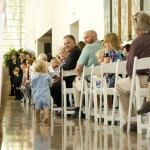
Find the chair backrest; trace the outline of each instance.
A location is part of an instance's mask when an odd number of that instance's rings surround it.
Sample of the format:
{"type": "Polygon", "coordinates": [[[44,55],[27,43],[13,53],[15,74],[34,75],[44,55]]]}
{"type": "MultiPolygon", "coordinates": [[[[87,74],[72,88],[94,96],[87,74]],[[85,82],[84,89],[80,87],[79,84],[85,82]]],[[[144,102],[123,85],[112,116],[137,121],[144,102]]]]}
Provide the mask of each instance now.
{"type": "Polygon", "coordinates": [[[98,88],[99,85],[100,87],[101,75],[101,65],[97,65],[99,66],[93,66],[93,68],[91,72],[91,83],[93,83],[92,87],[93,85],[93,89],[98,88]]]}
{"type": "Polygon", "coordinates": [[[82,79],[81,80],[82,84],[80,85],[82,85],[81,90],[81,95],[84,93],[82,93],[84,89],[84,87],[85,85],[87,89],[87,81],[85,84],[85,80],[84,80],[86,76],[90,76],[91,75],[91,71],[93,67],[93,64],[92,66],[87,68],[84,66],[82,75],[82,79]]]}
{"type": "Polygon", "coordinates": [[[97,65],[99,66],[93,66],[93,75],[100,76],[101,76],[101,65],[97,65]]]}
{"type": "Polygon", "coordinates": [[[91,75],[91,71],[93,64],[92,66],[87,68],[87,67],[84,66],[83,71],[82,77],[83,75],[84,77],[88,75],[91,75]]]}
{"type": "Polygon", "coordinates": [[[62,68],[61,73],[61,77],[65,77],[70,76],[77,75],[75,69],[73,70],[63,70],[62,68]]]}
{"type": "Polygon", "coordinates": [[[136,77],[136,71],[138,70],[149,69],[150,67],[150,57],[142,58],[138,59],[136,56],[134,59],[133,71],[132,74],[131,89],[132,90],[134,90],[135,83],[136,77]]]}
{"type": "Polygon", "coordinates": [[[119,60],[118,64],[117,68],[118,66],[117,70],[117,73],[122,75],[123,78],[125,78],[127,74],[126,66],[127,62],[128,61],[122,61],[120,62],[119,60]]]}
{"type": "Polygon", "coordinates": [[[113,87],[116,87],[117,81],[120,77],[121,78],[119,75],[123,76],[122,77],[122,78],[126,78],[127,74],[126,65],[127,61],[121,61],[121,63],[118,59],[116,66],[116,71],[115,82],[115,86],[113,87]]]}
{"type": "MultiPolygon", "coordinates": [[[[74,68],[74,70],[63,70],[62,68],[61,73],[61,79],[62,91],[63,89],[64,76],[65,77],[74,76],[78,75],[77,74],[74,68]]],[[[61,92],[63,93],[63,91],[61,92]]]]}
{"type": "Polygon", "coordinates": [[[102,63],[102,67],[101,72],[102,74],[107,73],[116,73],[117,62],[112,62],[114,63],[108,63],[106,64],[102,63]]]}
{"type": "MultiPolygon", "coordinates": [[[[150,57],[143,58],[139,59],[138,60],[136,56],[134,59],[134,66],[136,70],[149,69],[150,67],[150,57]]],[[[133,67],[133,69],[134,69],[134,68],[133,67]]]]}
{"type": "Polygon", "coordinates": [[[56,71],[52,72],[50,72],[48,73],[52,76],[51,77],[57,76],[60,77],[60,71],[56,71]]]}
{"type": "Polygon", "coordinates": [[[111,74],[115,74],[116,77],[117,64],[119,60],[117,62],[109,63],[106,64],[102,63],[101,68],[101,87],[107,87],[107,86],[106,77],[105,79],[104,75],[110,73],[111,74]]]}
{"type": "Polygon", "coordinates": [[[139,83],[140,84],[138,80],[137,81],[138,76],[136,74],[137,69],[138,70],[149,69],[150,67],[150,57],[142,58],[138,59],[137,57],[134,57],[133,71],[132,74],[131,89],[131,94],[130,95],[131,99],[132,99],[135,88],[136,83],[136,81],[139,87],[140,87],[139,83]]]}
{"type": "Polygon", "coordinates": [[[73,70],[65,70],[61,69],[61,85],[62,97],[61,95],[62,99],[62,107],[63,105],[63,95],[64,91],[63,93],[64,89],[66,89],[66,82],[64,81],[64,77],[75,76],[77,75],[75,69],[73,70]]]}
{"type": "MultiPolygon", "coordinates": [[[[94,65],[92,65],[92,66],[87,68],[84,66],[81,80],[81,90],[80,101],[82,101],[84,92],[84,88],[87,89],[88,87],[86,80],[85,82],[85,77],[89,75],[91,75],[92,70],[94,65]]],[[[90,91],[93,91],[91,89],[92,87],[90,83],[90,91]]],[[[91,96],[91,92],[90,93],[91,96]]]]}

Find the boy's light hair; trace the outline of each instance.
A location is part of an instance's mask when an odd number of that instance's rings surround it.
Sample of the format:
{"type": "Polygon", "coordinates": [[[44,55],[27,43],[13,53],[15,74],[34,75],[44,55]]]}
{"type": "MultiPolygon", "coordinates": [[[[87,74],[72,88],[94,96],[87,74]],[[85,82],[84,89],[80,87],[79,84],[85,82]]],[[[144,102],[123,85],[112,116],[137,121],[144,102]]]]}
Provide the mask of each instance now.
{"type": "Polygon", "coordinates": [[[103,54],[108,50],[106,49],[101,49],[97,51],[95,55],[97,56],[99,54],[103,54]]]}
{"type": "Polygon", "coordinates": [[[63,46],[61,46],[58,51],[58,53],[61,52],[66,52],[67,54],[67,52],[63,46]]]}
{"type": "Polygon", "coordinates": [[[53,61],[54,61],[58,63],[59,64],[60,63],[58,59],[59,58],[54,57],[50,60],[53,61]]]}
{"type": "Polygon", "coordinates": [[[42,73],[46,73],[47,71],[46,63],[42,60],[35,60],[33,63],[33,71],[35,72],[42,73]]]}

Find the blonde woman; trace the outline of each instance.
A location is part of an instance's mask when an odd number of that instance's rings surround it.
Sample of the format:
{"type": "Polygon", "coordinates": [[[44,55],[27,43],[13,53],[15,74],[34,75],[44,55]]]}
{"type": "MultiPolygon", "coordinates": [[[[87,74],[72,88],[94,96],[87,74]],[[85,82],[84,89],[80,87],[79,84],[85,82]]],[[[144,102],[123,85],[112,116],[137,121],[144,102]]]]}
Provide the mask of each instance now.
{"type": "MultiPolygon", "coordinates": [[[[103,43],[105,48],[108,49],[104,54],[104,63],[110,63],[117,62],[118,58],[121,61],[125,60],[126,58],[123,54],[121,50],[121,46],[119,45],[121,45],[120,41],[118,37],[115,33],[111,33],[107,34],[104,38],[104,39],[103,43]]],[[[108,86],[109,87],[114,87],[115,79],[115,75],[113,74],[106,74],[105,76],[107,80],[108,86]]]]}
{"type": "Polygon", "coordinates": [[[33,97],[33,99],[35,106],[36,120],[39,121],[40,121],[40,110],[43,109],[45,114],[44,123],[47,123],[49,120],[49,116],[50,100],[50,87],[52,84],[52,80],[50,76],[47,72],[47,68],[46,63],[42,60],[35,60],[33,64],[33,71],[34,73],[31,80],[31,85],[33,97]]]}
{"type": "MultiPolygon", "coordinates": [[[[120,40],[116,34],[114,33],[111,33],[107,34],[104,38],[104,39],[103,43],[105,48],[108,49],[104,54],[104,63],[110,63],[117,62],[117,60],[118,60],[122,61],[126,59],[126,58],[123,54],[121,50],[121,44],[120,40]]],[[[114,87],[115,81],[115,74],[110,73],[106,73],[108,74],[105,74],[106,82],[107,82],[107,86],[110,88],[114,87]]],[[[110,96],[108,96],[108,108],[112,109],[112,97],[110,96]]]]}

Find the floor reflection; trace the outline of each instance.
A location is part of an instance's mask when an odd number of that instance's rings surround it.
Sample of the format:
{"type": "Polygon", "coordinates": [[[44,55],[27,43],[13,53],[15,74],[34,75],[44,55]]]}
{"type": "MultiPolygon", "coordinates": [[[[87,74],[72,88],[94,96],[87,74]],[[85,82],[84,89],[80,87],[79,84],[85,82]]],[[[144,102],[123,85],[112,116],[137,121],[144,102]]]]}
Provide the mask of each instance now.
{"type": "Polygon", "coordinates": [[[36,124],[34,117],[34,111],[33,107],[30,107],[26,104],[22,104],[19,102],[17,102],[11,98],[8,101],[2,122],[3,139],[2,144],[2,150],[51,150],[49,149],[56,150],[150,150],[150,140],[146,138],[146,134],[140,135],[135,134],[137,133],[128,133],[121,131],[118,125],[113,128],[109,126],[103,126],[103,124],[99,125],[93,122],[94,121],[82,120],[74,119],[68,116],[68,119],[64,119],[60,116],[55,116],[51,115],[49,124],[45,124],[41,122],[36,124]]]}
{"type": "Polygon", "coordinates": [[[51,148],[51,146],[50,142],[51,144],[50,136],[50,132],[49,128],[50,129],[48,124],[44,124],[40,125],[42,124],[37,124],[35,128],[35,130],[34,134],[35,132],[34,136],[35,134],[34,141],[34,150],[40,150],[44,149],[45,150],[50,150],[51,148]]]}
{"type": "Polygon", "coordinates": [[[129,133],[123,132],[117,125],[113,128],[109,126],[105,126],[96,124],[90,121],[83,120],[78,122],[78,120],[70,120],[64,119],[64,133],[63,137],[64,137],[63,145],[63,149],[78,150],[149,150],[150,148],[150,140],[146,139],[146,135],[138,135],[138,137],[136,133],[129,133]]]}

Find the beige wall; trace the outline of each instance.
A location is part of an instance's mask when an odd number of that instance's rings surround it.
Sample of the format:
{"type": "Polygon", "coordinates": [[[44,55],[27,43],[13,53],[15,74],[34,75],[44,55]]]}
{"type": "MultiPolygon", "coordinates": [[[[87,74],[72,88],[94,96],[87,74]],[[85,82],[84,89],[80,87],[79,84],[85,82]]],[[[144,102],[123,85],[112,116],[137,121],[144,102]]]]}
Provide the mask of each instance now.
{"type": "Polygon", "coordinates": [[[104,35],[104,31],[103,4],[103,0],[49,0],[35,0],[29,1],[31,0],[26,0],[26,13],[27,11],[26,20],[26,25],[28,25],[26,29],[26,43],[28,48],[38,51],[38,44],[37,40],[42,37],[45,33],[51,29],[52,29],[52,47],[53,55],[57,54],[59,47],[63,45],[63,37],[64,35],[72,33],[74,31],[70,31],[71,27],[71,24],[77,21],[79,21],[79,28],[78,26],[79,33],[75,33],[75,36],[79,36],[77,40],[83,40],[83,34],[85,30],[93,29],[93,30],[97,31],[99,39],[102,39],[104,35]]]}

